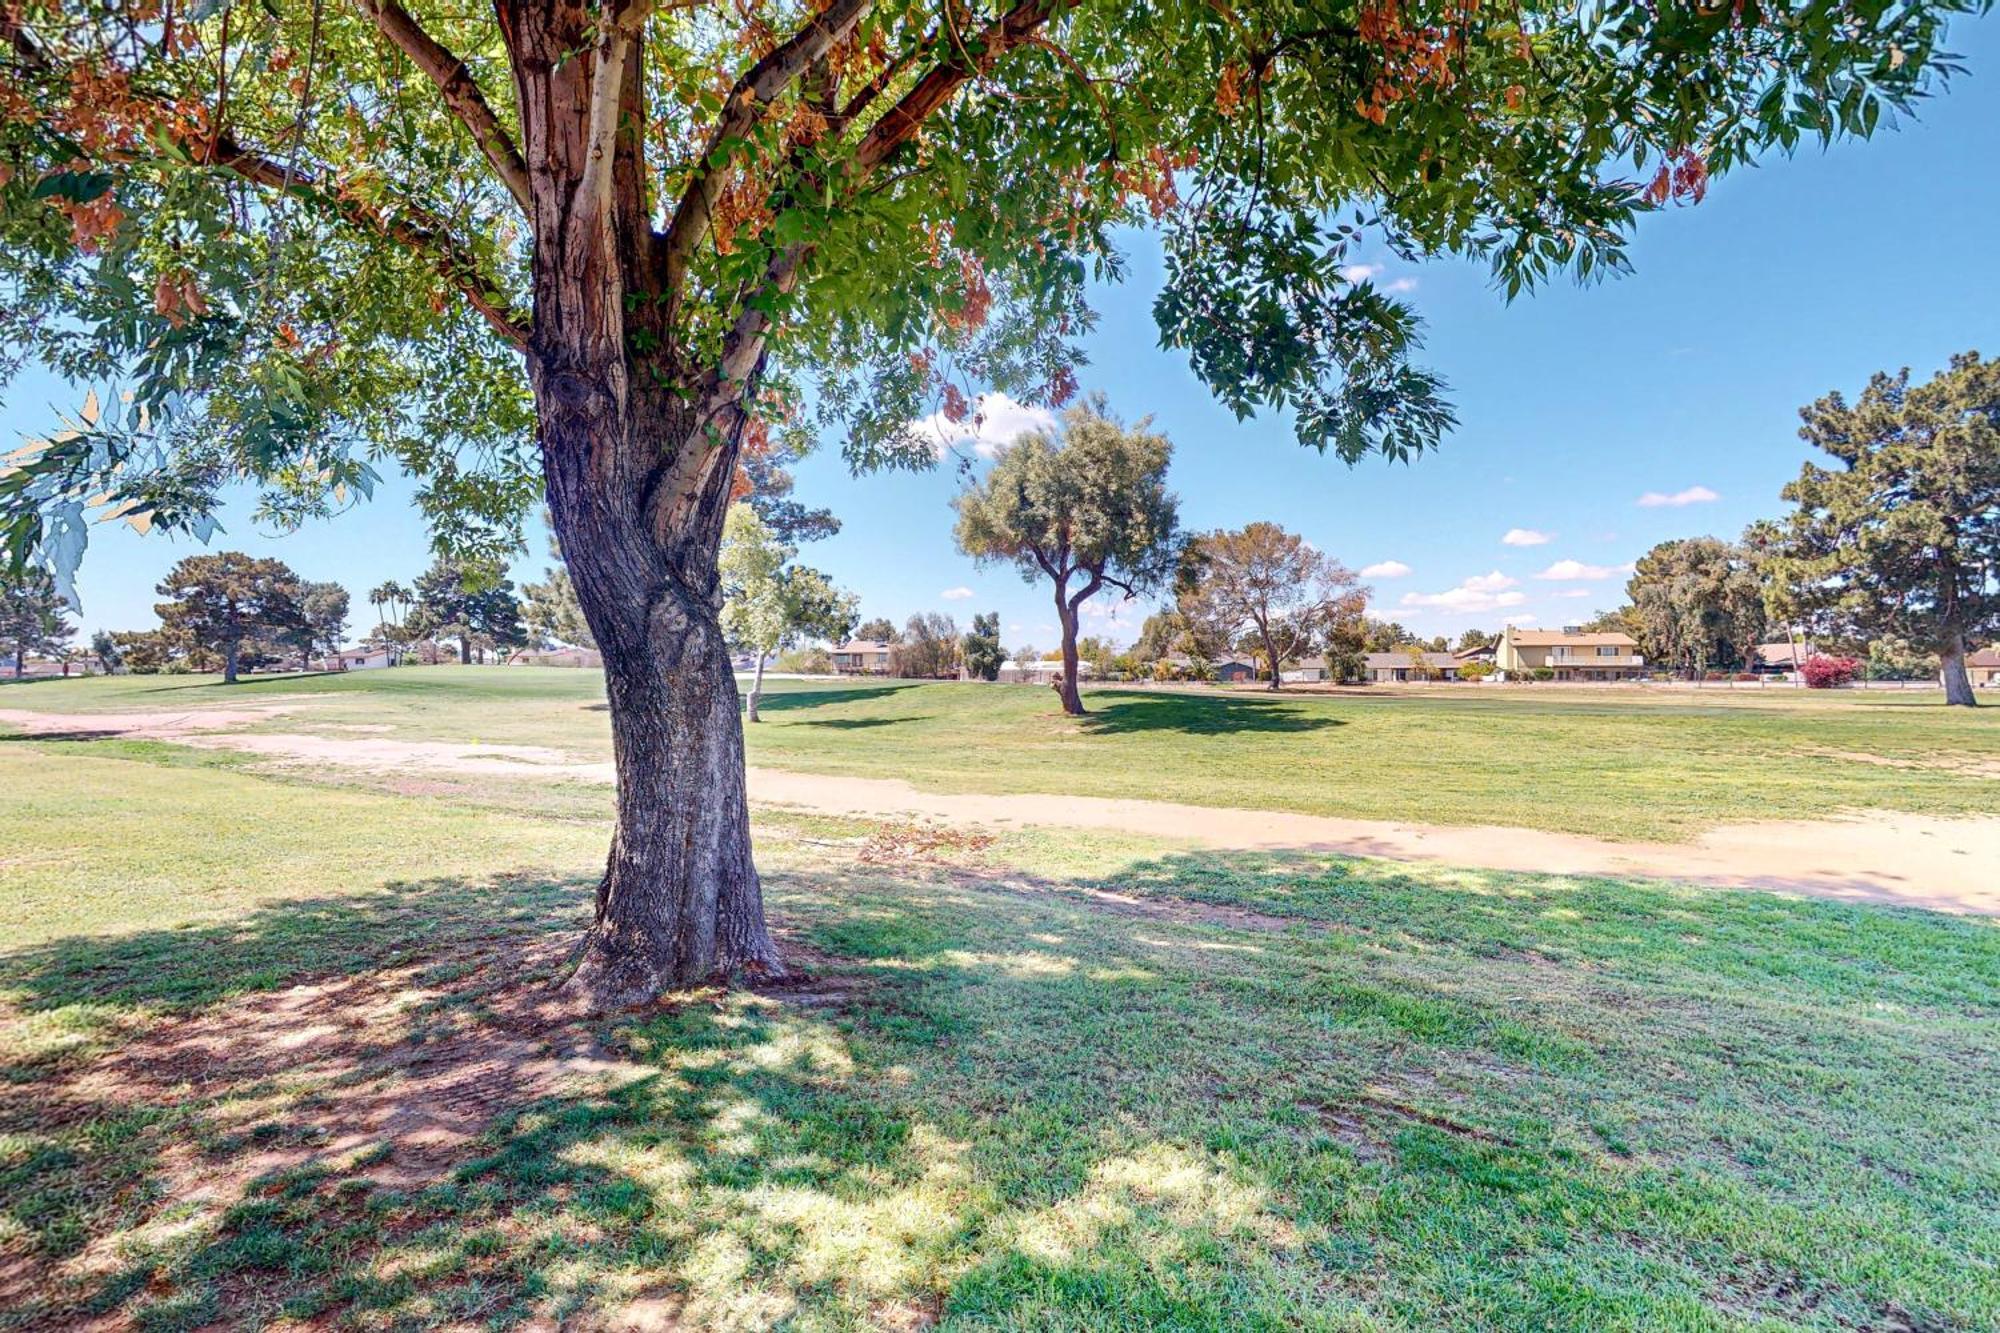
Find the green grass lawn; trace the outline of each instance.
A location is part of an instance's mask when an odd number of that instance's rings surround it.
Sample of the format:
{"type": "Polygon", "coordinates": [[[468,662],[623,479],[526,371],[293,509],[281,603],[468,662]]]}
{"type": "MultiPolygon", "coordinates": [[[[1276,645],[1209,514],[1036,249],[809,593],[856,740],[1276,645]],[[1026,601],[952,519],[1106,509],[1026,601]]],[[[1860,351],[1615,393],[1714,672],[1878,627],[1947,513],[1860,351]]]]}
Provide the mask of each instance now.
{"type": "MultiPolygon", "coordinates": [[[[955,683],[777,683],[747,741],[752,763],[802,771],[898,778],[943,791],[1073,793],[1448,824],[1502,824],[1629,839],[1682,839],[1723,821],[1823,817],[1869,808],[1956,816],[2000,813],[2000,709],[1945,709],[1936,694],[1680,693],[1523,687],[1328,695],[1099,689],[1088,693],[1089,718],[1063,718],[1047,689],[955,683]]],[[[527,668],[415,669],[330,676],[259,678],[232,688],[194,677],[132,677],[50,682],[0,691],[0,705],[63,711],[188,708],[298,694],[316,695],[314,706],[259,724],[271,732],[387,727],[392,736],[544,745],[590,760],[608,755],[608,722],[596,673],[527,668]]],[[[595,798],[569,793],[570,809],[596,814],[595,798]]]]}
{"type": "MultiPolygon", "coordinates": [[[[0,755],[0,1323],[12,1328],[527,1327],[838,1330],[1992,1329],[2000,1317],[2000,932],[1986,920],[1659,885],[1458,871],[1308,856],[1197,854],[1109,835],[1010,833],[992,842],[916,828],[768,814],[757,829],[768,894],[788,948],[816,978],[803,992],[712,995],[600,1024],[595,1033],[629,1081],[509,1096],[487,1068],[535,1058],[563,1034],[517,1017],[584,918],[606,831],[599,822],[279,780],[226,757],[15,740],[0,755]],[[341,1137],[377,1108],[407,1113],[470,1102],[492,1116],[448,1161],[341,1137]],[[293,1021],[303,982],[339,998],[293,1021]]],[[[912,738],[972,724],[964,690],[926,687],[779,709],[758,743],[767,759],[822,719],[903,716],[912,738]]],[[[1860,733],[1941,726],[1933,713],[1713,714],[1782,747],[1794,717],[1860,733]]],[[[1371,701],[1282,705],[1346,726],[1255,735],[1299,746],[1368,733],[1371,701]]],[[[1594,725],[1693,727],[1692,715],[1626,709],[1594,725]]],[[[1160,732],[1076,732],[1056,744],[1144,745],[1160,732]]],[[[1535,705],[1507,702],[1492,723],[1525,727],[1535,705]]]]}

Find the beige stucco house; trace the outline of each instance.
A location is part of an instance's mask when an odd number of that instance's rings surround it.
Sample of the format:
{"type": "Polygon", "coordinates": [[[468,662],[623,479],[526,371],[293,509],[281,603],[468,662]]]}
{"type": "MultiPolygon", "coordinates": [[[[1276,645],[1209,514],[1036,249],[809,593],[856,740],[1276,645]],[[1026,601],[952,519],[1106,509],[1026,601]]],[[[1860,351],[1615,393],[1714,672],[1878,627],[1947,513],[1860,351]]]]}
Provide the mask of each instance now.
{"type": "Polygon", "coordinates": [[[1621,632],[1585,632],[1573,626],[1557,631],[1523,629],[1508,625],[1504,630],[1494,658],[1497,669],[1509,676],[1530,675],[1543,668],[1553,671],[1556,680],[1606,681],[1636,678],[1645,672],[1646,666],[1635,639],[1621,632]]]}

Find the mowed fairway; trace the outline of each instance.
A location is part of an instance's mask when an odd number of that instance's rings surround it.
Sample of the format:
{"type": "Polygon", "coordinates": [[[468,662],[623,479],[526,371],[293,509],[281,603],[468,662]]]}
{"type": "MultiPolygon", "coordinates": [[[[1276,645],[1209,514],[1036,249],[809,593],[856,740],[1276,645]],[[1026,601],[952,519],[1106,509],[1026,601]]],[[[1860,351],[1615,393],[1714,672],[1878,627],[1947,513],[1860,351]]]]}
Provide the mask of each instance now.
{"type": "MultiPolygon", "coordinates": [[[[1989,920],[1609,880],[1494,874],[1304,855],[1190,854],[1111,834],[1012,832],[994,838],[908,824],[759,814],[768,900],[804,983],[763,993],[702,994],[594,1023],[546,1013],[547,984],[584,919],[608,826],[523,784],[510,807],[486,789],[328,787],[315,771],[160,741],[0,740],[0,1323],[12,1328],[877,1330],[1992,1329],[2000,1312],[2000,930],[1989,920]]],[[[1070,730],[1048,723],[1043,695],[933,687],[788,695],[755,741],[767,763],[791,744],[814,763],[908,763],[1011,780],[1020,757],[1102,743],[1129,756],[1340,745],[1396,713],[1491,726],[1560,725],[1534,702],[1483,715],[1457,702],[1304,701],[1271,716],[1342,719],[1310,731],[1070,730]],[[975,700],[1031,734],[925,758],[947,735],[1005,734],[975,700]]],[[[582,678],[412,672],[371,679],[258,683],[235,696],[325,691],[319,729],[387,724],[591,748],[602,734],[582,678]]],[[[1829,717],[1885,746],[1917,709],[1709,714],[1780,750],[1829,717]]],[[[82,701],[158,707],[137,681],[4,691],[82,712],[82,701]]],[[[1573,724],[1641,733],[1696,724],[1685,711],[1630,708],[1573,724]]],[[[1111,760],[1077,760],[1080,781],[1120,781],[1111,760]]],[[[1161,696],[1168,717],[1217,704],[1161,696]]]]}
{"type": "MultiPolygon", "coordinates": [[[[1452,825],[1506,825],[1622,839],[1686,839],[1721,822],[1824,818],[1871,809],[1951,816],[2000,814],[2000,709],[1946,710],[1935,693],[1681,692],[1530,686],[1275,695],[1259,690],[1088,690],[1089,717],[1063,718],[1047,689],[966,683],[775,682],[748,740],[751,764],[814,773],[897,778],[934,791],[1089,795],[1452,825]]],[[[263,677],[228,690],[208,678],[138,677],[50,682],[0,690],[0,707],[59,712],[198,709],[271,700],[294,709],[245,730],[542,746],[583,762],[609,757],[608,722],[596,673],[528,668],[431,668],[307,677],[263,677]]]]}

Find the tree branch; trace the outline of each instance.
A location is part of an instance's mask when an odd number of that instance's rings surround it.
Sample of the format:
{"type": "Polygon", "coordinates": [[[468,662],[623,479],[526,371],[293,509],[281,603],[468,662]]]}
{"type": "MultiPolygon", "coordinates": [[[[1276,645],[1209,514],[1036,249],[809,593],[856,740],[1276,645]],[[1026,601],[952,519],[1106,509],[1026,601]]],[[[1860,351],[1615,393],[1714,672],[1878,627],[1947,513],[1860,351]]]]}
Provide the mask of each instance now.
{"type": "Polygon", "coordinates": [[[490,289],[470,252],[429,211],[405,202],[396,216],[323,184],[315,178],[237,144],[231,136],[222,133],[211,143],[180,138],[176,140],[195,162],[227,169],[244,180],[286,194],[325,204],[353,226],[392,238],[407,247],[433,256],[436,269],[499,334],[518,350],[527,350],[528,322],[490,289]]]}
{"type": "Polygon", "coordinates": [[[1024,43],[1056,14],[1077,0],[1025,0],[981,30],[977,40],[978,54],[973,60],[937,65],[920,78],[914,86],[871,127],[856,149],[854,160],[860,175],[867,175],[902,144],[914,136],[925,120],[947,101],[966,81],[987,71],[1003,55],[1024,43]]]}
{"type": "Polygon", "coordinates": [[[832,47],[847,36],[872,7],[873,0],[833,0],[786,42],[769,52],[740,77],[729,96],[669,222],[663,257],[663,291],[675,293],[699,242],[705,234],[720,187],[721,173],[736,156],[733,141],[745,137],[759,124],[771,103],[832,47]]]}
{"type": "Polygon", "coordinates": [[[635,0],[614,14],[607,0],[604,28],[600,36],[591,86],[591,103],[588,110],[585,165],[577,187],[576,208],[586,217],[602,215],[609,221],[608,203],[616,154],[615,141],[619,120],[627,53],[653,7],[653,0],[635,0]]]}
{"type": "Polygon", "coordinates": [[[525,213],[531,208],[526,164],[479,87],[465,61],[434,40],[397,0],[356,0],[382,33],[409,57],[438,88],[448,109],[466,126],[496,174],[525,213]]]}

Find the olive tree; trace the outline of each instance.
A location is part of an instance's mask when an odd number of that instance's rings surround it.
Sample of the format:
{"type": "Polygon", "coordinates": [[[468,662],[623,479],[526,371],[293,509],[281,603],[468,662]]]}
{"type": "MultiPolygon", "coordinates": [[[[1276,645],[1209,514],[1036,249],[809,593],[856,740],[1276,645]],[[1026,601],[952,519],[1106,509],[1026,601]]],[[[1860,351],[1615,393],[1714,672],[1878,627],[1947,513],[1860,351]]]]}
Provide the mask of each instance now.
{"type": "Polygon", "coordinates": [[[1119,279],[1133,226],[1160,232],[1165,276],[1154,310],[1162,338],[1232,412],[1283,411],[1304,443],[1347,459],[1428,449],[1452,420],[1436,377],[1418,364],[1415,312],[1354,269],[1358,246],[1483,258],[1509,293],[1556,273],[1618,269],[1636,219],[1771,149],[1872,129],[1952,68],[1940,50],[1945,20],[1985,1],[1720,4],[1291,0],[1014,0],[944,7],[907,0],[748,0],[726,7],[639,0],[270,0],[246,22],[238,4],[17,0],[0,14],[0,367],[38,361],[75,383],[118,386],[16,456],[0,482],[0,545],[50,570],[67,593],[93,518],[209,536],[220,496],[251,486],[272,524],[332,513],[370,493],[382,465],[412,473],[440,550],[476,558],[513,549],[523,513],[545,499],[608,678],[617,791],[611,853],[571,989],[597,1006],[635,1002],[721,973],[779,969],[752,860],[736,694],[719,613],[717,550],[743,465],[776,440],[833,436],[859,469],[934,459],[912,421],[961,414],[981,386],[1052,404],[1070,395],[1091,278],[1119,279]]]}
{"type": "Polygon", "coordinates": [[[986,476],[971,483],[956,498],[958,546],[980,563],[1012,562],[1027,581],[1050,580],[1060,630],[1063,674],[1060,690],[1064,712],[1082,716],[1077,635],[1081,605],[1107,586],[1131,598],[1157,586],[1173,572],[1179,552],[1177,501],[1165,485],[1172,445],[1143,421],[1130,429],[1109,415],[1101,399],[1068,410],[1057,438],[1035,431],[1016,439],[986,476]]]}

